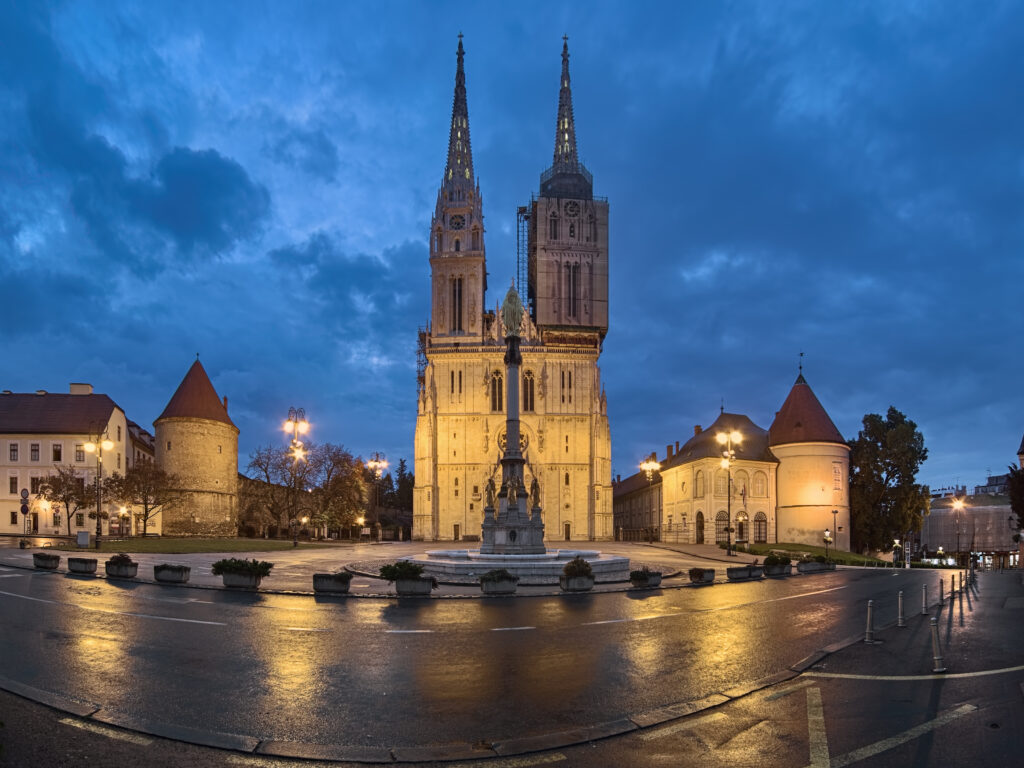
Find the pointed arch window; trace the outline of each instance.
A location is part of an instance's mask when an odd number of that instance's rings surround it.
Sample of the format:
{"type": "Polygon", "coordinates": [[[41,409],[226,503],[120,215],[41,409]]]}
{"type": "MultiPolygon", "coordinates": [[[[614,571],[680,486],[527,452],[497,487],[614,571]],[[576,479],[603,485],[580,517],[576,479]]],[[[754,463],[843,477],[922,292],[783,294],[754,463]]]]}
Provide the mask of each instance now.
{"type": "Polygon", "coordinates": [[[532,371],[528,370],[523,373],[522,400],[522,408],[523,412],[534,412],[535,377],[532,371]]]}
{"type": "Polygon", "coordinates": [[[440,252],[442,247],[442,235],[441,230],[437,230],[435,234],[434,247],[435,252],[440,252]]]}
{"type": "Polygon", "coordinates": [[[590,233],[590,239],[596,242],[597,238],[597,227],[596,220],[593,214],[590,214],[589,217],[588,222],[590,233]]]}
{"type": "Polygon", "coordinates": [[[500,372],[495,371],[492,376],[491,381],[491,408],[492,412],[503,412],[503,377],[500,372]]]}
{"type": "Polygon", "coordinates": [[[694,484],[695,488],[694,494],[695,498],[703,498],[705,494],[705,478],[704,471],[696,471],[694,484]]]}
{"type": "Polygon", "coordinates": [[[454,242],[454,251],[456,252],[460,252],[461,248],[461,246],[460,239],[456,238],[454,242]]]}
{"type": "Polygon", "coordinates": [[[473,229],[472,236],[472,246],[473,250],[480,250],[481,246],[480,241],[480,233],[479,229],[473,229]]]}
{"type": "Polygon", "coordinates": [[[559,222],[557,213],[552,212],[549,222],[549,240],[557,240],[559,237],[559,222]]]}
{"type": "Polygon", "coordinates": [[[451,332],[463,332],[463,277],[455,277],[451,279],[451,332]]]}

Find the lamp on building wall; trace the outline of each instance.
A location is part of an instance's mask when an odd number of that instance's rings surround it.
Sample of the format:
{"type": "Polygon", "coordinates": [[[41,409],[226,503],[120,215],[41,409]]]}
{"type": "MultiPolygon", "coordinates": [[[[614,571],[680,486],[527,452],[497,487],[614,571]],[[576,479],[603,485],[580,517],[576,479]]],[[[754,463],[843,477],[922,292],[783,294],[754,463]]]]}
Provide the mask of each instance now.
{"type": "Polygon", "coordinates": [[[114,449],[114,442],[109,440],[106,429],[97,427],[94,434],[91,428],[89,432],[91,438],[84,445],[85,452],[95,453],[97,457],[96,490],[96,521],[95,548],[99,551],[102,531],[101,502],[103,466],[103,451],[114,449]]]}
{"type": "Polygon", "coordinates": [[[731,474],[731,467],[735,457],[734,444],[738,445],[742,442],[743,436],[737,429],[729,432],[720,432],[716,434],[716,441],[723,446],[721,466],[727,470],[727,556],[733,555],[731,535],[732,531],[731,512],[732,481],[731,474]]]}

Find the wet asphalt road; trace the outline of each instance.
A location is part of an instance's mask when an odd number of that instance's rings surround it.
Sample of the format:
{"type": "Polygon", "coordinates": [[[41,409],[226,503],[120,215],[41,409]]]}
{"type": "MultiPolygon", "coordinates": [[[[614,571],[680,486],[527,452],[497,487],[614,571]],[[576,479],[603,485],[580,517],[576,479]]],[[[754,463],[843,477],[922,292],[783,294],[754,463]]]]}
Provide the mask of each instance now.
{"type": "Polygon", "coordinates": [[[493,600],[355,600],[181,589],[13,570],[0,572],[0,676],[139,718],[264,739],[386,747],[503,740],[609,721],[717,692],[776,673],[820,648],[863,631],[866,601],[874,598],[877,625],[895,621],[897,589],[906,591],[909,612],[919,609],[922,582],[936,598],[936,572],[848,570],[776,580],[648,592],[493,600]]]}

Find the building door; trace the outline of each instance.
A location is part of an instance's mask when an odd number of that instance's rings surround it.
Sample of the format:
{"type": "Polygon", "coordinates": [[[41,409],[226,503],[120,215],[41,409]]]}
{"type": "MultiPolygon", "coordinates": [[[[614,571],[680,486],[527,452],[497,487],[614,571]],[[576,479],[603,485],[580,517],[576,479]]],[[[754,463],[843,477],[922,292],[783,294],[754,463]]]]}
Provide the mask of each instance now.
{"type": "Polygon", "coordinates": [[[453,539],[458,542],[461,538],[461,528],[460,524],[454,524],[453,529],[453,539]]]}
{"type": "Polygon", "coordinates": [[[38,512],[31,512],[31,533],[38,533],[39,529],[38,512]]]}
{"type": "Polygon", "coordinates": [[[571,524],[567,522],[564,525],[564,540],[569,541],[571,540],[571,524]]]}
{"type": "Polygon", "coordinates": [[[705,539],[704,536],[704,517],[702,511],[698,511],[696,516],[695,527],[695,544],[704,544],[705,539]]]}

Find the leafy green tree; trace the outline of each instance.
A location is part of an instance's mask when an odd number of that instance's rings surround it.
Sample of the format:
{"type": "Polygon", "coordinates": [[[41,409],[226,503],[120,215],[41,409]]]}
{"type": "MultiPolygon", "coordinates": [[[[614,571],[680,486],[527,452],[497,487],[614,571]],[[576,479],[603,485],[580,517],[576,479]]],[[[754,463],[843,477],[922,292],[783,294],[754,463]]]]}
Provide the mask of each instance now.
{"type": "Polygon", "coordinates": [[[1015,541],[1020,541],[1020,531],[1024,524],[1024,469],[1009,465],[1008,493],[1012,512],[1016,517],[1016,527],[1018,532],[1015,536],[1015,541]]]}
{"type": "Polygon", "coordinates": [[[884,418],[878,414],[866,414],[863,419],[863,427],[856,439],[849,441],[850,455],[851,540],[853,549],[860,552],[892,550],[894,538],[903,539],[908,531],[920,531],[924,514],[930,511],[928,487],[915,483],[918,470],[928,454],[923,437],[916,424],[891,405],[884,418]]]}
{"type": "Polygon", "coordinates": [[[177,475],[167,472],[150,460],[142,460],[129,467],[124,476],[116,473],[104,482],[104,494],[117,503],[131,509],[137,522],[142,528],[142,536],[147,535],[149,523],[155,515],[168,508],[183,501],[184,496],[181,490],[183,482],[177,475]]]}
{"type": "Polygon", "coordinates": [[[40,494],[52,507],[63,511],[66,519],[67,535],[71,536],[70,521],[79,510],[93,506],[95,502],[95,488],[92,483],[86,484],[84,478],[78,476],[73,467],[59,465],[54,467],[54,472],[46,478],[40,487],[40,494]]]}

